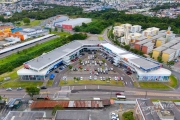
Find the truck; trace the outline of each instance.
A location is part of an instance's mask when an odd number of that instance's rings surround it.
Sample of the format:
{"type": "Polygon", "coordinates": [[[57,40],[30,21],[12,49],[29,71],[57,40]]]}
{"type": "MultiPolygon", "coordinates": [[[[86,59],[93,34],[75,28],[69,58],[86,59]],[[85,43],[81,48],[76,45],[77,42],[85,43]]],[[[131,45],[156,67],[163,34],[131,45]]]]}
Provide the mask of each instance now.
{"type": "Polygon", "coordinates": [[[49,79],[53,80],[51,79],[54,79],[55,75],[53,74],[51,74],[49,78],[49,79]]]}

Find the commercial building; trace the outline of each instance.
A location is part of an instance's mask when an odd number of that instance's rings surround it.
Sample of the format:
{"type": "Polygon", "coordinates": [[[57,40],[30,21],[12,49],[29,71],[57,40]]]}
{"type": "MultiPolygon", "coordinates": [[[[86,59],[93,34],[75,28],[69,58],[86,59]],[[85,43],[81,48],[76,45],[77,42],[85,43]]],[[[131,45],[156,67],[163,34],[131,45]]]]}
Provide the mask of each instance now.
{"type": "Polygon", "coordinates": [[[43,111],[29,111],[27,112],[23,111],[10,111],[3,120],[34,120],[39,119],[45,117],[46,117],[46,113],[43,111]]]}
{"type": "Polygon", "coordinates": [[[137,99],[136,100],[135,111],[134,116],[135,116],[137,120],[179,120],[180,116],[180,109],[173,103],[175,102],[167,101],[160,101],[155,103],[151,103],[153,102],[148,98],[146,98],[148,99],[144,98],[139,99],[141,98],[137,99]]]}
{"type": "Polygon", "coordinates": [[[55,25],[63,28],[67,30],[71,30],[76,26],[81,26],[83,22],[84,23],[90,23],[92,20],[89,18],[75,18],[77,19],[73,19],[59,23],[58,23],[55,25]]]}
{"type": "Polygon", "coordinates": [[[122,49],[118,48],[111,44],[104,41],[89,40],[85,40],[81,41],[76,40],[72,42],[55,49],[36,58],[31,60],[24,63],[24,68],[21,69],[17,71],[17,73],[23,81],[24,80],[45,80],[46,76],[53,70],[59,66],[60,64],[64,64],[68,65],[71,64],[71,59],[78,57],[81,52],[89,50],[98,50],[106,54],[114,59],[114,65],[121,65],[128,68],[137,73],[136,77],[137,77],[138,80],[143,81],[165,81],[163,82],[168,81],[170,74],[171,76],[171,71],[168,70],[161,67],[161,64],[153,60],[141,57],[122,49]]]}
{"type": "Polygon", "coordinates": [[[144,54],[148,54],[148,53],[152,52],[152,51],[154,47],[154,43],[150,42],[147,43],[142,46],[142,51],[144,54]]]}
{"type": "Polygon", "coordinates": [[[176,50],[169,48],[167,49],[166,50],[162,52],[162,61],[164,62],[168,62],[174,59],[175,54],[176,50]]]}
{"type": "Polygon", "coordinates": [[[152,57],[153,59],[157,60],[158,56],[161,56],[163,51],[167,49],[167,47],[163,47],[161,46],[159,47],[158,47],[154,49],[153,48],[152,57]]]}

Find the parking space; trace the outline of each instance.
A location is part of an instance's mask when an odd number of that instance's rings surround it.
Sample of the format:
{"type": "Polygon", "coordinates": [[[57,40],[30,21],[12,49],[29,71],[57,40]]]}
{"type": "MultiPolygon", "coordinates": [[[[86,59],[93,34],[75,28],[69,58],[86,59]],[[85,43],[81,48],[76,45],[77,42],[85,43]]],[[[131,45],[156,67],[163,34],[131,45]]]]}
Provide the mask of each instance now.
{"type": "Polygon", "coordinates": [[[133,87],[133,83],[131,79],[127,74],[126,71],[121,68],[121,66],[114,66],[113,63],[113,58],[104,53],[99,52],[95,51],[90,51],[92,52],[84,52],[83,55],[80,56],[80,58],[76,58],[72,60],[73,64],[72,65],[72,69],[64,73],[62,77],[61,75],[61,80],[82,80],[99,80],[108,82],[112,80],[118,81],[122,81],[123,82],[125,86],[133,87]],[[77,64],[74,64],[75,63],[77,64]]]}

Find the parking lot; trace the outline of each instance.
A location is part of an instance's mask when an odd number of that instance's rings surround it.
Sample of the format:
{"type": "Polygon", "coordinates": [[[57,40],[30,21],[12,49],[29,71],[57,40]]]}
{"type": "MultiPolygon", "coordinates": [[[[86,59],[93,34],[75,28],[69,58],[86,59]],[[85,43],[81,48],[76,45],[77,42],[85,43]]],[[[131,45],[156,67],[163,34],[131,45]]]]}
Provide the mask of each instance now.
{"type": "Polygon", "coordinates": [[[112,80],[118,81],[122,81],[123,82],[125,86],[132,87],[133,87],[133,83],[131,79],[122,68],[117,67],[113,65],[113,58],[112,58],[108,56],[103,53],[99,52],[86,52],[82,55],[79,56],[81,57],[74,59],[76,60],[72,60],[72,67],[71,71],[68,67],[65,69],[60,67],[60,72],[56,74],[56,78],[54,79],[69,80],[74,80],[75,78],[79,80],[100,80],[108,82],[112,80]]]}

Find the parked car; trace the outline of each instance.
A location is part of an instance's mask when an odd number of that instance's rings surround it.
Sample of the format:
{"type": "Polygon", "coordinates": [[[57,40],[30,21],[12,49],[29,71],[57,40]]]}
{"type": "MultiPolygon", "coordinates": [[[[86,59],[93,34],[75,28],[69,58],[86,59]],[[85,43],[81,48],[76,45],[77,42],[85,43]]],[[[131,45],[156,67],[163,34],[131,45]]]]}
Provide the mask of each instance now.
{"type": "Polygon", "coordinates": [[[94,76],[94,80],[97,80],[97,76],[94,76]]]}
{"type": "Polygon", "coordinates": [[[103,80],[102,76],[101,78],[100,76],[100,80],[103,80]]]}
{"type": "Polygon", "coordinates": [[[17,91],[22,90],[22,89],[23,88],[19,87],[18,86],[17,91]]]}
{"type": "Polygon", "coordinates": [[[122,94],[118,92],[118,93],[115,94],[117,95],[115,96],[120,95],[122,94]]]}
{"type": "Polygon", "coordinates": [[[90,76],[89,79],[92,80],[92,76],[90,76]]]}
{"type": "Polygon", "coordinates": [[[60,72],[56,70],[55,73],[59,73],[60,72]]]}
{"type": "Polygon", "coordinates": [[[7,88],[6,91],[12,91],[12,88],[7,88]]]}
{"type": "Polygon", "coordinates": [[[47,89],[47,87],[45,86],[43,86],[39,88],[43,89],[47,89]]]}
{"type": "Polygon", "coordinates": [[[83,77],[80,77],[80,80],[83,80],[83,77]]]}

